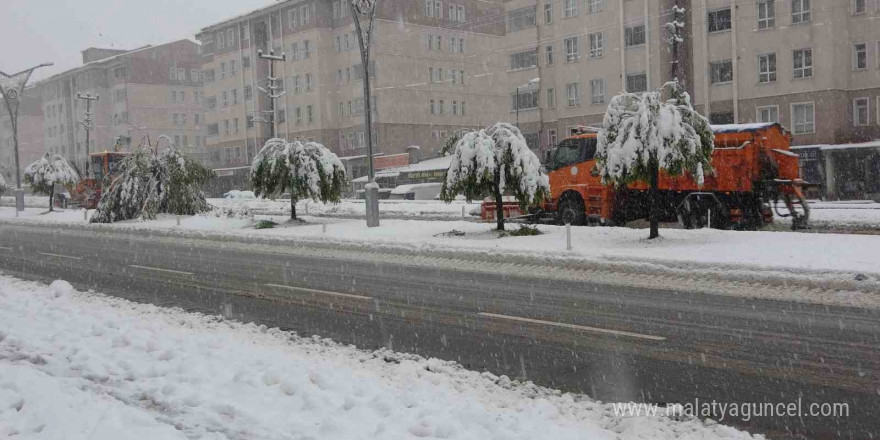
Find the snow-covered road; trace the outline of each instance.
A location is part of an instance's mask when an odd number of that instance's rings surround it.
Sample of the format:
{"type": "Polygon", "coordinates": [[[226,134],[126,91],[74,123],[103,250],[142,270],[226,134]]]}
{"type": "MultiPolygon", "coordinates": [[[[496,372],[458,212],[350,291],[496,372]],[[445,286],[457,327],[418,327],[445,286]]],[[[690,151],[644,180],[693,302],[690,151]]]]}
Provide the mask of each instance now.
{"type": "Polygon", "coordinates": [[[79,293],[63,280],[49,286],[0,276],[0,437],[30,439],[296,439],[441,438],[464,439],[744,439],[753,437],[732,428],[697,420],[675,421],[665,417],[616,417],[610,404],[602,404],[580,395],[565,394],[485,373],[470,372],[452,363],[386,351],[370,352],[250,324],[242,324],[215,317],[137,304],[92,293],[79,293]]]}

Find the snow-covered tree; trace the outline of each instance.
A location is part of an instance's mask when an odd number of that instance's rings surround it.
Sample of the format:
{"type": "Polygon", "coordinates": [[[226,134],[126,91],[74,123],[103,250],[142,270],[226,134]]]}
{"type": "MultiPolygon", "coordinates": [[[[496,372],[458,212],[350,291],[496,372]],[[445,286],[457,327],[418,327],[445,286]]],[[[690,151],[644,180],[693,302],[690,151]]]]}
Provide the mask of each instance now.
{"type": "Polygon", "coordinates": [[[659,216],[659,174],[661,169],[671,176],[677,176],[687,172],[691,173],[697,184],[702,186],[705,173],[711,172],[711,159],[714,146],[714,135],[709,126],[708,120],[694,110],[688,93],[674,80],[660,90],[639,95],[626,93],[615,96],[609,103],[598,138],[598,146],[596,156],[598,168],[605,182],[623,185],[636,181],[650,182],[650,239],[659,236],[658,226],[659,216]],[[670,97],[664,102],[661,98],[661,91],[669,89],[670,97]]]}
{"type": "Polygon", "coordinates": [[[49,196],[49,210],[53,212],[53,205],[55,185],[61,185],[67,187],[71,187],[79,182],[80,178],[79,173],[62,156],[46,153],[43,157],[29,165],[24,172],[24,179],[26,183],[30,184],[35,192],[41,193],[49,196]]]}
{"type": "Polygon", "coordinates": [[[172,147],[158,153],[153,148],[138,148],[118,164],[114,174],[106,177],[103,185],[104,189],[96,211],[91,219],[91,223],[107,223],[138,218],[146,220],[155,219],[158,213],[189,215],[210,211],[210,207],[202,190],[202,186],[213,176],[214,172],[172,147]]]}
{"type": "Polygon", "coordinates": [[[529,149],[525,140],[518,128],[506,123],[498,123],[488,129],[468,132],[462,135],[455,148],[446,179],[442,185],[440,198],[448,203],[454,200],[457,195],[462,195],[469,201],[491,195],[496,201],[497,230],[504,230],[503,195],[508,192],[518,201],[522,210],[532,203],[538,203],[548,196],[550,190],[548,177],[542,173],[538,157],[529,149]]]}
{"type": "Polygon", "coordinates": [[[346,179],[345,168],[337,156],[321,144],[314,142],[303,142],[299,140],[289,142],[279,138],[269,139],[252,161],[250,178],[255,195],[274,199],[288,190],[291,194],[291,218],[296,220],[296,204],[299,200],[308,199],[324,202],[340,202],[346,179]]]}

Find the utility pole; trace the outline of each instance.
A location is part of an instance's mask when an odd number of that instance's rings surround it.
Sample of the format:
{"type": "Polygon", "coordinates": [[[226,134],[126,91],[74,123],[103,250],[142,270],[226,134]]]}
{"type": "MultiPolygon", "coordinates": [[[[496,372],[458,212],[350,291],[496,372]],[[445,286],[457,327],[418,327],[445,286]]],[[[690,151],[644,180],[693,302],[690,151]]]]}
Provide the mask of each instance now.
{"type": "Polygon", "coordinates": [[[100,100],[98,95],[93,96],[89,93],[85,94],[77,93],[76,98],[86,101],[86,110],[84,120],[80,123],[85,129],[86,133],[85,152],[86,161],[85,164],[85,177],[90,178],[90,131],[92,127],[91,110],[91,102],[100,100]]]}
{"type": "Polygon", "coordinates": [[[671,46],[671,53],[672,60],[671,65],[670,80],[678,80],[680,73],[680,58],[679,56],[680,46],[684,41],[683,33],[685,26],[685,15],[686,9],[679,6],[678,1],[676,1],[673,7],[673,21],[666,24],[667,29],[669,33],[668,42],[671,46]]]}
{"type": "Polygon", "coordinates": [[[269,64],[269,69],[268,84],[266,89],[258,88],[270,98],[271,114],[271,129],[270,138],[275,138],[277,131],[276,104],[276,100],[286,94],[286,91],[278,92],[279,87],[277,85],[275,76],[274,63],[278,61],[284,62],[286,59],[286,54],[282,52],[283,53],[279,56],[274,55],[274,51],[270,50],[268,55],[265,55],[262,50],[258,50],[257,54],[259,58],[268,60],[269,64]]]}
{"type": "Polygon", "coordinates": [[[372,130],[372,101],[370,91],[370,50],[371,38],[377,4],[377,0],[346,0],[348,2],[358,38],[363,71],[364,125],[366,140],[368,149],[369,181],[365,188],[366,218],[368,227],[379,227],[378,186],[375,182],[375,177],[373,157],[372,130]]]}
{"type": "Polygon", "coordinates": [[[53,66],[53,63],[44,63],[12,75],[8,75],[0,70],[0,93],[3,97],[9,114],[13,132],[14,156],[17,188],[15,192],[16,204],[16,211],[24,211],[24,193],[21,183],[21,171],[19,153],[19,147],[17,119],[20,101],[24,94],[24,89],[34,70],[41,67],[53,66]]]}

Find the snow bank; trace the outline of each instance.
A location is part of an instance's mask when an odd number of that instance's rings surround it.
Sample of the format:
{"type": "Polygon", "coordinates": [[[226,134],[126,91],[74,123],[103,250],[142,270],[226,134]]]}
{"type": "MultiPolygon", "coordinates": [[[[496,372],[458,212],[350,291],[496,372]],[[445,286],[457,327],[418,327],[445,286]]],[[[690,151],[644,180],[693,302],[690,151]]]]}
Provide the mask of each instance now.
{"type": "Polygon", "coordinates": [[[695,420],[675,421],[665,417],[626,417],[614,415],[611,405],[595,402],[585,396],[566,394],[486,373],[471,372],[454,363],[386,351],[366,352],[315,337],[305,338],[274,329],[85,293],[57,296],[47,286],[0,276],[0,405],[0,437],[78,439],[287,439],[291,438],[336,439],[404,439],[422,437],[461,439],[726,439],[751,439],[750,435],[725,426],[695,420]]]}

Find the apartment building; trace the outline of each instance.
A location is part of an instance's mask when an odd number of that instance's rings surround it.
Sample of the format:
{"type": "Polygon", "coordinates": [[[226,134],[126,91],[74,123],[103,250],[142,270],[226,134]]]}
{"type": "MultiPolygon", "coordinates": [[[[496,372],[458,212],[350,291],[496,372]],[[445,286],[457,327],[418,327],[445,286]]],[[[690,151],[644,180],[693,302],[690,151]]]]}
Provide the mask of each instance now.
{"type": "Polygon", "coordinates": [[[553,0],[545,1],[513,0],[506,2],[506,36],[500,49],[510,55],[507,76],[512,121],[518,108],[520,125],[532,145],[546,151],[578,125],[600,124],[609,98],[622,91],[637,92],[656,89],[671,78],[672,56],[665,24],[674,19],[672,8],[677,4],[685,9],[685,39],[679,50],[679,78],[691,93],[696,108],[714,123],[780,122],[793,133],[793,144],[801,155],[805,179],[825,184],[825,197],[880,197],[880,168],[880,151],[872,140],[880,139],[880,19],[880,0],[553,0]]]}
{"type": "MultiPolygon", "coordinates": [[[[374,153],[383,154],[405,153],[410,146],[420,146],[425,157],[438,150],[447,136],[457,130],[482,126],[506,117],[506,81],[500,61],[504,57],[495,51],[504,37],[504,5],[499,1],[471,0],[379,1],[371,49],[372,104],[363,101],[362,65],[354,26],[346,0],[288,0],[206,27],[196,37],[202,44],[202,71],[205,93],[204,106],[209,163],[223,172],[233,173],[222,168],[245,167],[270,135],[273,115],[265,92],[270,63],[258,56],[257,50],[285,55],[287,61],[275,63],[276,77],[283,80],[284,96],[276,100],[275,118],[279,137],[315,139],[345,158],[354,158],[367,153],[362,114],[370,107],[373,112],[374,153]]],[[[354,169],[355,178],[365,173],[365,160],[354,169]]]]}
{"type": "MultiPolygon", "coordinates": [[[[625,90],[636,93],[657,88],[670,79],[671,57],[663,25],[672,20],[672,1],[659,0],[551,0],[539,2],[531,0],[512,0],[506,3],[506,37],[500,49],[509,56],[505,66],[508,85],[508,120],[517,120],[531,147],[543,153],[580,126],[601,124],[609,98],[625,90]]],[[[690,45],[686,40],[681,49],[682,82],[688,83],[690,66],[687,55],[690,45]]]]}
{"type": "MultiPolygon", "coordinates": [[[[45,152],[43,148],[43,116],[41,103],[38,95],[33,87],[27,87],[19,103],[17,126],[18,130],[19,158],[21,172],[29,164],[40,158],[45,152]]],[[[0,112],[0,170],[10,188],[15,186],[15,172],[14,141],[11,120],[8,112],[4,107],[0,112]]]]}
{"type": "Polygon", "coordinates": [[[112,149],[118,138],[137,146],[147,135],[155,145],[160,135],[166,135],[178,146],[201,158],[204,141],[201,115],[201,66],[196,43],[186,39],[156,46],[148,46],[134,50],[122,50],[91,48],[82,51],[83,65],[43,80],[34,85],[42,110],[42,150],[64,156],[83,170],[86,157],[85,130],[81,122],[85,119],[86,103],[75,96],[80,93],[98,96],[100,100],[91,102],[92,116],[89,151],[94,152],[112,149]]]}
{"type": "Polygon", "coordinates": [[[693,50],[695,102],[699,110],[709,115],[712,122],[779,122],[791,131],[793,144],[800,155],[803,178],[823,185],[820,195],[829,198],[880,198],[880,143],[874,141],[880,139],[880,18],[880,2],[872,0],[692,0],[693,50]]]}

